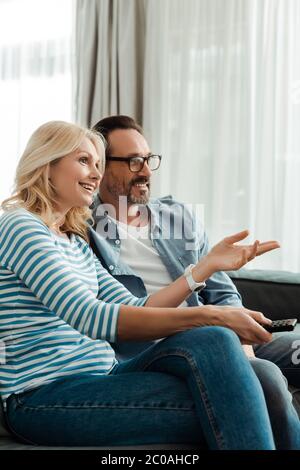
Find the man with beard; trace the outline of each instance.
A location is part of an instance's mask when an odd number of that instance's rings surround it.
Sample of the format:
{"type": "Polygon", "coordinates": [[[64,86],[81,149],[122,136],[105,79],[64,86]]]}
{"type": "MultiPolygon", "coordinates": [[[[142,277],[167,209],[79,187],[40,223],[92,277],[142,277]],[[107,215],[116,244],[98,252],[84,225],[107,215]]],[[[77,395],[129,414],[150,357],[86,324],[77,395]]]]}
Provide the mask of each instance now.
{"type": "MultiPolygon", "coordinates": [[[[91,245],[104,266],[133,293],[138,296],[152,293],[167,285],[180,276],[188,266],[196,264],[198,260],[208,252],[208,239],[202,227],[189,210],[181,203],[174,201],[171,196],[150,200],[151,173],[159,168],[162,156],[152,153],[140,127],[132,118],[125,116],[111,116],[100,121],[93,127],[103,134],[107,141],[106,156],[106,168],[100,186],[100,193],[95,199],[93,208],[94,228],[101,237],[97,237],[95,233],[91,231],[91,245]]],[[[216,273],[206,282],[206,286],[198,293],[198,286],[192,286],[190,298],[183,305],[217,304],[242,306],[240,296],[230,279],[225,273],[216,273]]]]}
{"type": "MultiPolygon", "coordinates": [[[[150,199],[151,172],[158,170],[162,157],[152,153],[140,127],[133,119],[127,116],[111,116],[100,121],[93,127],[105,137],[107,142],[106,155],[106,167],[100,186],[100,191],[94,202],[93,208],[94,228],[101,238],[91,231],[91,242],[94,250],[104,265],[114,277],[118,279],[137,296],[149,294],[170,283],[183,274],[187,267],[194,264],[208,252],[208,239],[200,223],[185,205],[176,201],[171,196],[155,199],[150,199]]],[[[187,301],[188,305],[212,304],[241,306],[241,298],[230,278],[223,272],[214,274],[207,282],[205,286],[191,286],[191,295],[187,301]]]]}
{"type": "MultiPolygon", "coordinates": [[[[140,297],[155,292],[185,274],[191,289],[191,295],[183,305],[192,306],[206,304],[242,307],[241,298],[230,278],[223,272],[214,273],[202,286],[194,282],[191,273],[192,266],[209,251],[208,239],[201,223],[194,214],[181,203],[174,201],[171,196],[155,199],[150,198],[151,174],[160,167],[161,156],[152,153],[140,127],[133,119],[127,116],[113,116],[102,119],[93,127],[103,134],[107,141],[106,156],[106,168],[100,186],[100,192],[93,204],[94,230],[90,230],[90,239],[92,248],[106,269],[135,295],[140,297]]],[[[300,340],[299,333],[284,333],[279,335],[275,335],[270,343],[254,347],[243,345],[245,350],[264,390],[270,413],[273,417],[272,426],[275,433],[281,435],[285,425],[278,417],[282,412],[287,422],[295,411],[291,403],[292,398],[286,389],[286,385],[281,370],[293,386],[300,387],[299,365],[292,362],[293,342],[300,340]],[[278,396],[285,396],[285,400],[280,400],[278,396]]],[[[118,342],[113,346],[120,361],[131,358],[152,344],[151,342],[132,342],[122,343],[118,342]]]]}

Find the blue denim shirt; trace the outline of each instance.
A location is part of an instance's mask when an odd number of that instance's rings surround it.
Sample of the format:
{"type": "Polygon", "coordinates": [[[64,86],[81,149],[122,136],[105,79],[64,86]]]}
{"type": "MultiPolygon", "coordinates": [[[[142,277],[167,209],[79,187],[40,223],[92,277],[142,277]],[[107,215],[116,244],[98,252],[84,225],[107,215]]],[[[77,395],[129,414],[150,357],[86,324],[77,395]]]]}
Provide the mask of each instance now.
{"type": "MultiPolygon", "coordinates": [[[[188,206],[176,201],[170,195],[159,199],[152,199],[146,206],[150,216],[150,234],[153,245],[159,254],[173,281],[183,274],[185,268],[190,264],[196,264],[209,250],[208,238],[201,223],[188,206]]],[[[93,216],[95,223],[96,234],[94,230],[90,231],[91,245],[96,254],[112,275],[118,279],[137,296],[143,296],[147,294],[142,279],[137,276],[130,267],[120,261],[120,250],[122,241],[119,236],[117,225],[107,214],[106,206],[97,198],[94,203],[93,216]]],[[[209,304],[241,306],[241,298],[229,276],[223,272],[217,272],[206,281],[206,287],[199,293],[192,293],[187,300],[189,306],[209,304]]]]}

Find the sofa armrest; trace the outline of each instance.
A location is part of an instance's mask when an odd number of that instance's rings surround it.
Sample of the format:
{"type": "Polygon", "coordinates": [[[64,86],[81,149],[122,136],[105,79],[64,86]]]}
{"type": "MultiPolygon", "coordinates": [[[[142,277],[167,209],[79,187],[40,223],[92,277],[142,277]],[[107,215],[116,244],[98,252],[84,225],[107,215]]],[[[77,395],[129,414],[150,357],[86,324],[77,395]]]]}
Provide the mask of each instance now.
{"type": "Polygon", "coordinates": [[[273,320],[284,318],[297,318],[300,322],[300,274],[282,271],[258,270],[250,270],[242,269],[237,272],[230,272],[228,273],[242,297],[243,305],[247,308],[254,310],[260,311],[273,320]]]}

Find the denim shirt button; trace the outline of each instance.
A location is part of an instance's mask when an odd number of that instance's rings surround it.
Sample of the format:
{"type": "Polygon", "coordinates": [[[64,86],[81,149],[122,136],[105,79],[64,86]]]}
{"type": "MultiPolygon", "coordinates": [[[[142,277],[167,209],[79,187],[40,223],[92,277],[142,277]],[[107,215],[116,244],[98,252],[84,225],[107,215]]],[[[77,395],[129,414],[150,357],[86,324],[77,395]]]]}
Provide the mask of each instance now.
{"type": "Polygon", "coordinates": [[[116,239],[115,242],[116,245],[119,245],[120,244],[120,240],[118,239],[116,239]]]}
{"type": "Polygon", "coordinates": [[[110,265],[109,267],[109,271],[110,269],[111,271],[114,270],[114,266],[112,265],[110,265]]]}

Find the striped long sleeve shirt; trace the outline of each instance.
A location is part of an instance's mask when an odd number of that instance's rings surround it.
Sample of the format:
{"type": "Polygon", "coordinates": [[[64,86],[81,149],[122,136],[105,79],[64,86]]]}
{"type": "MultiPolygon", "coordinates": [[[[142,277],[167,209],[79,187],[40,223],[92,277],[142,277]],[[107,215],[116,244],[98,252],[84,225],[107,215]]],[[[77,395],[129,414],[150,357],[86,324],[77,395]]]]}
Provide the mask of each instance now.
{"type": "Polygon", "coordinates": [[[108,374],[117,361],[113,350],[109,343],[116,341],[117,323],[120,304],[140,306],[145,304],[148,297],[136,298],[106,271],[92,252],[88,244],[79,236],[72,234],[69,240],[54,234],[43,222],[40,218],[23,209],[16,209],[4,213],[0,218],[0,345],[2,353],[0,359],[0,393],[4,402],[10,394],[24,391],[72,374],[87,373],[108,374]]]}

